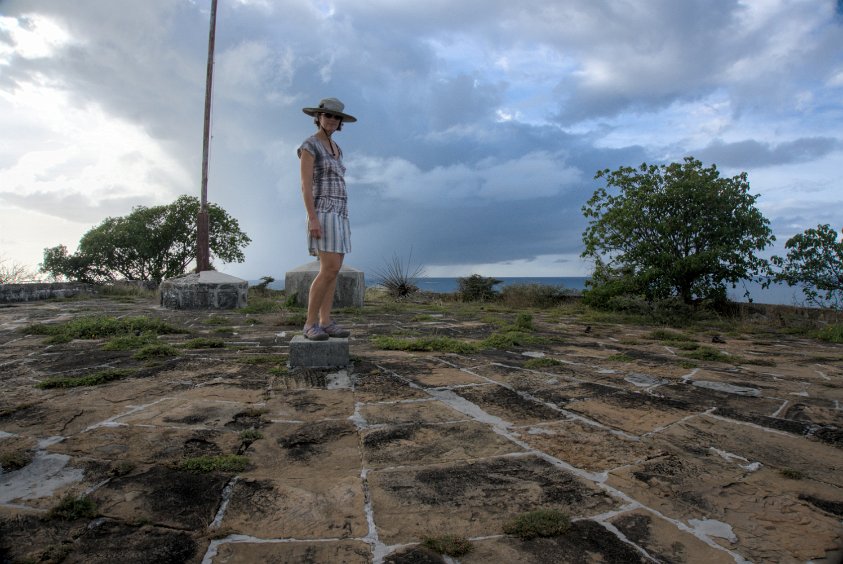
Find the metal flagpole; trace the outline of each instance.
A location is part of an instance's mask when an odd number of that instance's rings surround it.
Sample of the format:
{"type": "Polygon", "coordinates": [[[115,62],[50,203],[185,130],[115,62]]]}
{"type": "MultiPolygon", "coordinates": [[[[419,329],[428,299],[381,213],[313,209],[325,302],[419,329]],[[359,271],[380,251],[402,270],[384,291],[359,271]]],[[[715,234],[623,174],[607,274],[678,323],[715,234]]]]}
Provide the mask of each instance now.
{"type": "Polygon", "coordinates": [[[208,53],[204,118],[203,156],[202,163],[201,192],[200,210],[197,219],[197,255],[196,260],[197,264],[196,271],[200,272],[210,270],[209,231],[209,217],[207,207],[207,193],[208,165],[210,134],[210,122],[212,90],[213,69],[217,0],[211,0],[211,8],[208,53]]]}

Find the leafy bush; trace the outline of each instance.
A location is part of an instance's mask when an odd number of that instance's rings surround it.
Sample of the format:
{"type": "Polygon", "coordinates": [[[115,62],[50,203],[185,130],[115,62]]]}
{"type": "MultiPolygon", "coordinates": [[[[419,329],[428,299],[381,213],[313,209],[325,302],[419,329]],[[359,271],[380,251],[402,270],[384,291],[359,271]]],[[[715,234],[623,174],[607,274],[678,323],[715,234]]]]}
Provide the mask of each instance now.
{"type": "Polygon", "coordinates": [[[484,277],[478,274],[474,274],[470,276],[458,278],[458,291],[460,298],[464,301],[489,301],[497,297],[498,293],[494,290],[494,286],[503,282],[497,279],[484,277]]]}
{"type": "Polygon", "coordinates": [[[834,325],[830,325],[822,329],[817,332],[817,338],[833,343],[843,343],[843,324],[836,324],[834,325]]]}

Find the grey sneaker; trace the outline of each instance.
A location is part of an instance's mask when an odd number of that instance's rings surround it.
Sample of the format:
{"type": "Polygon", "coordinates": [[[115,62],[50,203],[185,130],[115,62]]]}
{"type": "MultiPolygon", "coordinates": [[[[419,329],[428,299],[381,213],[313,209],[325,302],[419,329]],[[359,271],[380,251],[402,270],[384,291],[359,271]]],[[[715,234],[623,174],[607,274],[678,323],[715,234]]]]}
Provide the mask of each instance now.
{"type": "Polygon", "coordinates": [[[309,327],[305,326],[304,329],[304,335],[308,340],[319,341],[323,341],[329,339],[329,334],[324,331],[317,323],[309,327]]]}
{"type": "Polygon", "coordinates": [[[350,331],[339,326],[336,322],[332,321],[327,327],[322,328],[324,332],[328,334],[330,337],[345,338],[350,337],[350,331]]]}

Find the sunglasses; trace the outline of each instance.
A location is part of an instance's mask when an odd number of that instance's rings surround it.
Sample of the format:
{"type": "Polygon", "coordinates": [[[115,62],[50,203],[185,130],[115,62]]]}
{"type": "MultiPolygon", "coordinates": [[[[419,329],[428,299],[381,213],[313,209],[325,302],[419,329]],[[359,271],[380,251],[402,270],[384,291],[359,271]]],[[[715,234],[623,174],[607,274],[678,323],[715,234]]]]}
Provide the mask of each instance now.
{"type": "Polygon", "coordinates": [[[342,116],[326,113],[322,113],[322,116],[326,118],[331,119],[342,120],[342,116]]]}

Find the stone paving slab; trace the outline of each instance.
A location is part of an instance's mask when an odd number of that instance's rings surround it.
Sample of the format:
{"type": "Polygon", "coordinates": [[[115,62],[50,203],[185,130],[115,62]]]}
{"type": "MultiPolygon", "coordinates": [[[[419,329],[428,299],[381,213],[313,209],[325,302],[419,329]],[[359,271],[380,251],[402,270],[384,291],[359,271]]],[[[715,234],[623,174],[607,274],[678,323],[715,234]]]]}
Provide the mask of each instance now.
{"type": "MultiPolygon", "coordinates": [[[[341,322],[354,328],[351,365],[342,370],[288,368],[288,346],[298,327],[285,327],[285,315],[163,310],[149,302],[94,299],[63,303],[45,302],[0,309],[0,458],[0,560],[39,561],[63,551],[66,562],[324,562],[445,562],[419,545],[427,535],[458,534],[469,538],[475,550],[447,562],[836,562],[842,533],[843,346],[782,334],[768,341],[768,332],[727,337],[716,349],[740,362],[690,361],[681,347],[653,339],[654,328],[595,323],[587,334],[577,315],[534,311],[534,327],[546,344],[464,354],[378,350],[368,338],[374,335],[446,335],[475,343],[495,332],[497,325],[446,313],[423,323],[411,321],[424,311],[365,311],[341,322]],[[139,362],[130,351],[105,351],[105,339],[51,345],[18,330],[34,322],[57,323],[92,314],[113,316],[142,315],[163,319],[190,332],[161,338],[177,348],[197,337],[223,339],[225,347],[205,350],[178,349],[175,358],[139,362]],[[571,529],[557,537],[522,540],[503,532],[504,524],[521,512],[556,507],[571,516],[571,529]],[[34,386],[48,377],[89,374],[104,367],[126,368],[135,375],[98,386],[42,390],[34,386]],[[195,474],[180,467],[186,459],[242,456],[243,469],[195,474]],[[95,504],[92,515],[63,520],[48,513],[68,494],[88,496],[95,504]],[[222,333],[211,315],[220,315],[232,329],[222,333]]],[[[693,334],[698,345],[712,346],[710,331],[693,334]]],[[[495,313],[511,323],[517,312],[495,313]]]]}

